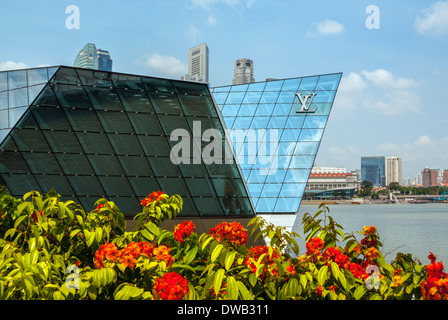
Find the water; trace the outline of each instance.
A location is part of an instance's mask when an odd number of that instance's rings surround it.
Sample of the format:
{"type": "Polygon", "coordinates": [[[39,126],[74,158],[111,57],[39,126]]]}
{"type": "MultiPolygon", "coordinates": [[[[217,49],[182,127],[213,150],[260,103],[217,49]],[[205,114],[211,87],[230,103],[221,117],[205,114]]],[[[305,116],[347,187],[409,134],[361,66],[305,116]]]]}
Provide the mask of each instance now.
{"type": "MultiPolygon", "coordinates": [[[[327,205],[330,209],[330,214],[344,229],[343,231],[348,233],[355,232],[359,241],[363,235],[358,235],[356,231],[361,231],[363,227],[372,225],[377,226],[380,239],[383,244],[383,252],[387,262],[391,262],[395,257],[397,252],[410,253],[424,264],[430,263],[427,257],[430,251],[433,252],[448,268],[448,204],[444,203],[436,204],[389,204],[347,205],[327,205]]],[[[314,214],[318,209],[318,205],[301,205],[293,230],[301,236],[299,240],[300,254],[305,253],[305,246],[302,221],[303,214],[307,212],[314,214]]]]}

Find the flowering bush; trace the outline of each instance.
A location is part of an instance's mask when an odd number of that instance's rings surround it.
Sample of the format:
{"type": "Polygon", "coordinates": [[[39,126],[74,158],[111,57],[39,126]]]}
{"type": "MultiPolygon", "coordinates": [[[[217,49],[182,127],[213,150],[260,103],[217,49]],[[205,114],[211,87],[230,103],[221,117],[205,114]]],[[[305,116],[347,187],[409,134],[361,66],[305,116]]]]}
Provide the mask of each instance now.
{"type": "Polygon", "coordinates": [[[134,231],[126,232],[124,216],[113,202],[102,199],[98,200],[93,211],[87,212],[73,201],[63,202],[55,191],[44,195],[34,192],[27,193],[21,200],[0,192],[0,299],[58,299],[104,300],[117,299],[191,300],[208,299],[244,300],[319,299],[429,299],[433,300],[448,299],[448,274],[444,272],[444,267],[433,254],[429,255],[430,264],[422,265],[409,254],[399,253],[389,264],[384,258],[378,230],[373,226],[366,226],[360,232],[344,233],[343,228],[333,220],[327,207],[321,205],[315,215],[305,214],[302,219],[306,243],[303,253],[296,242],[297,234],[268,223],[257,216],[245,227],[236,221],[220,223],[199,236],[192,221],[185,221],[176,225],[172,231],[163,229],[162,222],[177,216],[182,208],[182,198],[177,195],[168,196],[162,192],[154,192],[142,201],[142,212],[135,217],[137,223],[134,231]],[[246,244],[263,238],[266,244],[252,247],[246,244]]]}

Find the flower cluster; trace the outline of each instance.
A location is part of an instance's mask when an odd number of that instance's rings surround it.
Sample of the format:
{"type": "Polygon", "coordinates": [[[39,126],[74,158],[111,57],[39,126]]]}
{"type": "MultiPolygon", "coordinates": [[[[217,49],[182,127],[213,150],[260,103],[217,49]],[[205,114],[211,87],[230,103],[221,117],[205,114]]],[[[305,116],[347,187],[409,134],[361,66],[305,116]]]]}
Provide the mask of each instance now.
{"type": "Polygon", "coordinates": [[[189,288],[189,282],[179,274],[175,272],[171,272],[169,273],[165,273],[163,276],[156,279],[153,288],[153,293],[156,298],[162,300],[181,300],[188,294],[189,288]]]}
{"type": "Polygon", "coordinates": [[[225,242],[232,243],[236,245],[245,245],[247,241],[247,231],[241,224],[234,221],[230,223],[226,222],[223,222],[210,229],[209,234],[215,238],[219,242],[225,242]]]}
{"type": "Polygon", "coordinates": [[[320,255],[321,252],[324,247],[324,242],[321,238],[317,237],[314,237],[316,238],[312,238],[307,241],[306,246],[307,251],[306,254],[309,255],[320,255]]]}
{"type": "Polygon", "coordinates": [[[444,267],[443,263],[441,261],[436,263],[436,256],[431,252],[427,259],[431,260],[431,264],[427,265],[426,269],[428,273],[428,278],[422,283],[420,288],[423,296],[425,300],[448,300],[448,274],[443,271],[444,267]]]}
{"type": "Polygon", "coordinates": [[[377,247],[378,243],[378,238],[376,233],[377,229],[375,226],[369,226],[371,227],[364,226],[363,231],[364,237],[361,241],[361,246],[362,244],[363,248],[377,247]]]}
{"type": "Polygon", "coordinates": [[[174,236],[175,240],[180,242],[182,243],[184,242],[186,237],[190,236],[192,232],[195,232],[195,227],[192,221],[184,221],[183,223],[179,224],[176,225],[174,229],[174,236]]]}
{"type": "Polygon", "coordinates": [[[141,201],[141,205],[144,207],[146,207],[150,205],[151,203],[159,201],[166,197],[166,195],[163,191],[159,191],[157,192],[153,192],[148,195],[149,196],[145,198],[141,201]]]}
{"type": "Polygon", "coordinates": [[[174,262],[174,258],[170,253],[170,248],[164,245],[156,246],[145,241],[140,242],[131,242],[121,250],[118,249],[114,243],[108,243],[104,244],[96,251],[94,264],[96,268],[102,268],[112,266],[117,263],[121,264],[126,268],[133,269],[135,266],[139,257],[144,256],[149,258],[153,258],[158,261],[164,261],[168,267],[174,262]]]}

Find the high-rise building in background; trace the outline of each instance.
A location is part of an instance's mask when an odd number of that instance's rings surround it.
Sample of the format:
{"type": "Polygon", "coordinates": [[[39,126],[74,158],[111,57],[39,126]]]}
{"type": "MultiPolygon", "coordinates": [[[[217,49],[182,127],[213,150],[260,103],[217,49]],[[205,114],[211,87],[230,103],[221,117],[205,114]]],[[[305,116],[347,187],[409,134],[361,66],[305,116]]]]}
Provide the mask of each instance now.
{"type": "Polygon", "coordinates": [[[444,170],[443,172],[442,179],[442,183],[444,184],[448,184],[448,170],[444,170]]]}
{"type": "Polygon", "coordinates": [[[97,51],[97,68],[98,70],[111,72],[112,70],[112,66],[113,62],[110,56],[110,55],[109,51],[103,50],[100,47],[97,51]]]}
{"type": "Polygon", "coordinates": [[[190,49],[189,48],[188,57],[188,74],[180,78],[183,80],[194,81],[198,82],[209,83],[209,50],[206,43],[203,43],[190,49]]]}
{"type": "Polygon", "coordinates": [[[402,159],[399,157],[393,156],[391,157],[386,157],[385,168],[385,175],[386,179],[385,183],[387,187],[391,182],[397,182],[402,185],[402,159]]]}
{"type": "Polygon", "coordinates": [[[241,58],[234,61],[234,74],[233,85],[247,84],[255,82],[254,75],[253,61],[249,59],[245,58],[241,58]]]}
{"type": "Polygon", "coordinates": [[[104,71],[112,71],[112,60],[108,51],[100,49],[96,49],[96,45],[92,43],[88,43],[79,51],[75,59],[73,66],[79,68],[83,68],[99,70],[104,71]]]}
{"type": "Polygon", "coordinates": [[[385,159],[384,155],[379,157],[361,157],[361,181],[365,180],[369,181],[376,187],[384,187],[386,182],[385,175],[385,159]]]}
{"type": "Polygon", "coordinates": [[[88,43],[79,51],[75,59],[74,63],[74,67],[83,68],[93,69],[97,69],[97,50],[95,44],[91,43],[88,43]]]}

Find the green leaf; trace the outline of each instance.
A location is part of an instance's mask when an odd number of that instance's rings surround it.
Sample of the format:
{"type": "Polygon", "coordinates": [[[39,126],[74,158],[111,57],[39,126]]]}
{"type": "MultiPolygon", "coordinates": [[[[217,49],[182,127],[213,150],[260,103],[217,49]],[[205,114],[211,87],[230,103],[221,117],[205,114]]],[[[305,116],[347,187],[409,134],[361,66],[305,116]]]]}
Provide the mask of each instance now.
{"type": "Polygon", "coordinates": [[[227,279],[227,284],[226,288],[227,294],[227,298],[230,300],[237,300],[239,291],[237,282],[233,276],[228,276],[227,279]]]}
{"type": "Polygon", "coordinates": [[[294,297],[297,295],[299,288],[299,284],[297,279],[296,278],[292,278],[288,281],[287,286],[287,295],[290,297],[294,297]]]}
{"type": "Polygon", "coordinates": [[[328,266],[324,265],[325,266],[322,266],[318,273],[318,283],[322,286],[323,286],[326,280],[328,271],[328,266]]]}
{"type": "Polygon", "coordinates": [[[253,298],[249,291],[246,287],[241,281],[237,281],[238,289],[241,296],[243,300],[253,300],[253,298]]]}
{"type": "Polygon", "coordinates": [[[333,276],[337,279],[339,278],[339,276],[340,272],[339,267],[336,263],[332,261],[331,264],[331,268],[333,276]]]}
{"type": "Polygon", "coordinates": [[[347,289],[347,281],[345,276],[343,272],[340,272],[338,278],[339,281],[342,286],[346,291],[347,289]]]}
{"type": "Polygon", "coordinates": [[[361,298],[364,294],[366,291],[366,289],[364,285],[365,284],[358,286],[355,291],[353,297],[357,300],[361,299],[361,298]]]}
{"type": "Polygon", "coordinates": [[[206,246],[207,246],[209,242],[213,240],[214,238],[210,236],[210,237],[207,238],[202,245],[201,249],[204,250],[206,246]]]}
{"type": "Polygon", "coordinates": [[[154,235],[157,236],[160,234],[160,228],[154,223],[150,221],[145,224],[145,228],[154,235]]]}
{"type": "Polygon", "coordinates": [[[214,249],[211,254],[211,262],[214,262],[216,260],[224,246],[222,245],[224,244],[218,244],[214,249]]]}
{"type": "Polygon", "coordinates": [[[228,270],[229,270],[233,263],[237,252],[235,251],[230,251],[226,254],[225,261],[225,269],[228,270]]]}
{"type": "Polygon", "coordinates": [[[102,239],[103,235],[103,231],[101,227],[97,227],[95,230],[95,239],[97,243],[100,243],[102,239]]]}
{"type": "Polygon", "coordinates": [[[183,260],[185,264],[189,264],[193,261],[196,256],[198,251],[198,247],[196,246],[195,245],[192,249],[187,252],[183,259],[183,260]]]}
{"type": "Polygon", "coordinates": [[[215,295],[218,295],[219,291],[221,288],[222,282],[224,277],[225,271],[224,269],[220,269],[216,271],[214,279],[214,289],[215,295]]]}
{"type": "Polygon", "coordinates": [[[307,284],[307,279],[306,275],[302,274],[300,276],[300,282],[303,288],[306,288],[307,284]]]}

